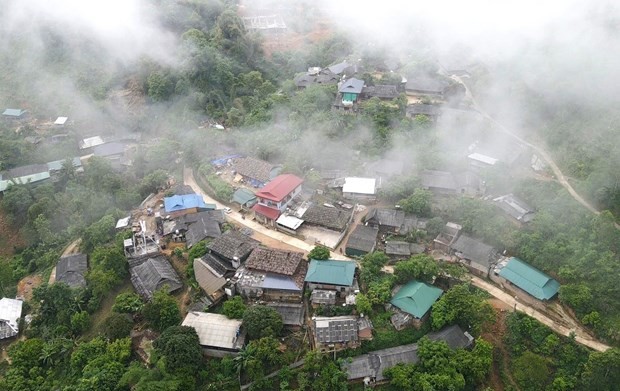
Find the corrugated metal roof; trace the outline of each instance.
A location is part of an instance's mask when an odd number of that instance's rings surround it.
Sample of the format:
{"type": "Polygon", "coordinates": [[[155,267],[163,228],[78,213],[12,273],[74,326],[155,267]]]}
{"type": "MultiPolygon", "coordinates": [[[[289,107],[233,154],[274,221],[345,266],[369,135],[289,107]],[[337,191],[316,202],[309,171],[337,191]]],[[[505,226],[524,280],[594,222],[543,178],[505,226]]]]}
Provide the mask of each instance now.
{"type": "Polygon", "coordinates": [[[245,205],[252,206],[256,201],[256,196],[251,190],[244,188],[238,188],[234,193],[232,197],[232,201],[240,204],[241,205],[245,205]]]}
{"type": "Polygon", "coordinates": [[[354,341],[358,341],[358,325],[356,316],[339,316],[335,317],[318,317],[314,318],[316,340],[320,343],[333,343],[354,341]]]}
{"type": "Polygon", "coordinates": [[[403,286],[393,297],[391,301],[391,304],[405,312],[409,313],[417,318],[421,318],[427,313],[443,292],[441,289],[419,281],[414,280],[403,286]]]}
{"type": "Polygon", "coordinates": [[[351,286],[353,283],[356,266],[355,262],[349,261],[327,260],[311,260],[305,279],[306,282],[345,286],[351,286]]]}
{"type": "Polygon", "coordinates": [[[276,223],[292,230],[296,230],[297,229],[303,224],[304,220],[303,220],[291,215],[287,215],[283,214],[276,220],[276,223]]]}
{"type": "Polygon", "coordinates": [[[7,298],[2,298],[0,301],[0,339],[8,338],[17,335],[19,331],[18,326],[21,315],[23,302],[19,300],[7,298]]]}
{"type": "Polygon", "coordinates": [[[303,183],[303,179],[291,174],[283,174],[276,177],[268,183],[260,190],[256,194],[257,197],[264,198],[277,202],[279,202],[285,198],[303,183]]]}
{"type": "Polygon", "coordinates": [[[206,208],[207,206],[204,201],[201,195],[195,194],[189,194],[185,195],[176,195],[169,197],[164,198],[165,211],[168,213],[173,212],[180,211],[193,208],[206,208]]]}
{"type": "Polygon", "coordinates": [[[544,273],[517,258],[513,257],[507,263],[499,272],[499,275],[525,291],[540,300],[549,300],[558,293],[560,285],[559,282],[553,279],[544,273]]]}
{"type": "Polygon", "coordinates": [[[2,113],[4,116],[15,117],[19,117],[26,113],[26,110],[16,109],[12,109],[8,108],[2,113]]]}
{"type": "Polygon", "coordinates": [[[69,117],[59,117],[55,120],[54,125],[63,125],[67,122],[68,118],[69,117]]]}
{"type": "MultiPolygon", "coordinates": [[[[194,273],[196,280],[201,288],[209,295],[211,295],[215,292],[220,289],[226,284],[225,271],[222,274],[222,270],[209,264],[208,260],[204,260],[200,258],[195,258],[193,262],[194,273]]],[[[211,257],[208,253],[205,257],[211,257]]]]}
{"type": "Polygon", "coordinates": [[[342,188],[343,193],[350,193],[361,194],[374,195],[376,192],[376,178],[347,177],[342,188]]]}
{"type": "Polygon", "coordinates": [[[239,347],[239,334],[242,322],[239,320],[229,319],[224,315],[193,311],[188,313],[181,325],[191,327],[195,329],[199,337],[200,345],[206,347],[215,347],[227,349],[234,349],[239,347]]]}

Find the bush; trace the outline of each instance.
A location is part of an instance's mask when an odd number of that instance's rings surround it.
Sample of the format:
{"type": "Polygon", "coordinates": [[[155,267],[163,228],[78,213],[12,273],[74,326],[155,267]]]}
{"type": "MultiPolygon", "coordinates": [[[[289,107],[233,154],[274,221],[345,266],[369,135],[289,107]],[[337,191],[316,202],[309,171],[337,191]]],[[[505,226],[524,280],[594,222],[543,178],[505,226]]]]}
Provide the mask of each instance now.
{"type": "Polygon", "coordinates": [[[242,319],[245,312],[247,308],[240,296],[236,296],[231,299],[227,300],[223,305],[223,309],[222,313],[230,319],[242,319]]]}

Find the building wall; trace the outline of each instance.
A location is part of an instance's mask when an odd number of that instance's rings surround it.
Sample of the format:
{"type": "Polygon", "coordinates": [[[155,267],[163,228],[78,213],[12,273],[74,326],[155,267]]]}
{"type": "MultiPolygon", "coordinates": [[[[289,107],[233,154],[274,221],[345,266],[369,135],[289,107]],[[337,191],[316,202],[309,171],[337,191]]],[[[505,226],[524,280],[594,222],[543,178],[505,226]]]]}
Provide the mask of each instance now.
{"type": "Polygon", "coordinates": [[[279,210],[281,212],[285,211],[290,202],[300,194],[302,189],[302,185],[301,184],[279,202],[277,202],[260,197],[257,197],[258,203],[262,205],[270,208],[279,210]]]}
{"type": "Polygon", "coordinates": [[[303,291],[291,291],[271,289],[267,289],[245,286],[237,284],[240,295],[247,299],[259,299],[268,301],[272,301],[292,303],[298,303],[302,301],[303,295],[303,291]]]}
{"type": "Polygon", "coordinates": [[[355,193],[347,192],[343,192],[343,197],[346,199],[362,200],[369,201],[374,201],[377,199],[376,195],[372,195],[355,193]]]}
{"type": "Polygon", "coordinates": [[[234,357],[238,355],[239,351],[232,351],[222,350],[215,348],[207,347],[203,346],[202,351],[203,355],[211,357],[221,358],[225,357],[230,356],[234,357]]]}
{"type": "Polygon", "coordinates": [[[351,286],[332,285],[326,284],[312,283],[308,282],[308,288],[312,291],[316,289],[325,290],[329,290],[339,292],[343,292],[347,294],[352,293],[353,291],[353,287],[351,286]]]}

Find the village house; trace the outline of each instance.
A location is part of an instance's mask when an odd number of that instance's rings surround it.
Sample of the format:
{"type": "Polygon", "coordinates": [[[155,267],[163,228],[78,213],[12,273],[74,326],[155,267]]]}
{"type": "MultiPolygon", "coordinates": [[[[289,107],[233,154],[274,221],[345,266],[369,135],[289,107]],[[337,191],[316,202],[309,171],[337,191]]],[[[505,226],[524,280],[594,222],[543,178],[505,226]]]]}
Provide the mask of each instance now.
{"type": "Polygon", "coordinates": [[[305,312],[303,303],[289,303],[275,302],[271,302],[266,304],[266,306],[272,308],[281,315],[284,326],[291,329],[296,330],[301,328],[304,324],[304,316],[305,312]]]}
{"type": "Polygon", "coordinates": [[[380,208],[372,208],[366,216],[365,219],[365,223],[370,226],[378,228],[380,233],[384,234],[385,233],[400,234],[401,228],[403,227],[405,219],[405,212],[401,210],[380,208]]]}
{"type": "Polygon", "coordinates": [[[447,81],[441,80],[435,77],[427,76],[417,76],[408,78],[405,87],[406,94],[411,96],[422,97],[426,96],[429,97],[442,98],[449,84],[447,81]]]}
{"type": "Polygon", "coordinates": [[[71,288],[82,288],[86,286],[86,280],[85,276],[88,269],[86,254],[73,254],[61,256],[56,266],[55,277],[55,281],[58,283],[65,283],[71,288]]]}
{"type": "Polygon", "coordinates": [[[347,228],[353,217],[353,210],[347,210],[336,207],[322,205],[314,203],[308,207],[301,217],[302,217],[306,224],[318,226],[333,230],[338,232],[342,232],[347,228]]]}
{"type": "Polygon", "coordinates": [[[296,235],[298,228],[300,228],[304,222],[304,220],[297,218],[295,215],[287,213],[282,213],[276,221],[276,229],[280,231],[286,232],[292,235],[296,235]]]}
{"type": "Polygon", "coordinates": [[[246,188],[239,188],[233,193],[231,201],[234,204],[238,205],[241,210],[248,210],[257,203],[257,199],[255,193],[250,190],[246,188]]]}
{"type": "Polygon", "coordinates": [[[211,254],[206,254],[202,257],[194,259],[193,264],[194,275],[197,282],[200,287],[206,294],[212,303],[217,303],[223,298],[225,293],[223,289],[227,283],[227,279],[231,278],[234,274],[236,269],[228,262],[222,260],[211,254]]]}
{"type": "Polygon", "coordinates": [[[38,183],[50,179],[50,175],[48,167],[46,164],[35,164],[31,165],[16,167],[0,173],[0,192],[4,192],[6,190],[12,185],[38,183]]]}
{"type": "Polygon", "coordinates": [[[438,288],[420,281],[413,280],[405,285],[394,288],[393,296],[388,308],[395,307],[394,315],[390,318],[393,325],[397,330],[401,330],[412,324],[416,328],[420,328],[429,315],[431,307],[439,298],[444,291],[438,288]]]}
{"type": "Polygon", "coordinates": [[[319,67],[312,67],[308,69],[307,73],[301,74],[294,78],[295,85],[300,89],[308,87],[314,84],[323,85],[333,85],[337,84],[340,80],[340,76],[331,72],[328,68],[322,69],[319,67]]]}
{"type": "Polygon", "coordinates": [[[377,240],[379,232],[378,228],[364,225],[357,225],[350,235],[347,242],[345,251],[348,256],[362,256],[375,250],[377,240]]]}
{"type": "Polygon", "coordinates": [[[499,258],[499,254],[497,250],[490,246],[480,241],[463,234],[450,244],[450,248],[453,254],[457,256],[462,264],[471,272],[482,277],[488,277],[491,269],[499,258]]]}
{"type": "Polygon", "coordinates": [[[138,293],[146,300],[150,300],[155,292],[160,289],[166,287],[167,292],[171,293],[181,288],[182,284],[181,280],[176,272],[167,259],[162,255],[156,255],[152,257],[133,258],[129,260],[131,282],[138,293]]]}
{"type": "Polygon", "coordinates": [[[478,168],[487,168],[495,166],[498,161],[498,159],[475,152],[467,156],[470,166],[478,168]]]}
{"type": "Polygon", "coordinates": [[[452,173],[443,171],[431,170],[424,170],[420,176],[422,187],[436,195],[452,195],[458,193],[458,185],[452,173]]]}
{"type": "Polygon", "coordinates": [[[49,173],[53,176],[53,175],[58,173],[63,170],[63,166],[67,160],[69,160],[71,164],[75,169],[76,173],[82,173],[84,170],[81,161],[79,157],[75,157],[71,159],[57,160],[47,163],[49,173]]]}
{"type": "Polygon", "coordinates": [[[193,193],[195,194],[174,195],[170,197],[164,197],[164,210],[166,214],[170,216],[170,218],[174,218],[188,214],[194,214],[203,211],[215,209],[215,205],[205,203],[201,195],[193,193]]]}
{"type": "Polygon", "coordinates": [[[560,286],[559,282],[546,274],[521,260],[515,257],[503,260],[496,265],[492,278],[494,281],[498,282],[503,289],[509,289],[515,291],[523,291],[539,300],[544,301],[550,300],[558,293],[560,286]]]}
{"type": "Polygon", "coordinates": [[[384,253],[393,260],[401,260],[410,258],[413,255],[421,254],[425,252],[425,247],[419,244],[402,241],[386,241],[384,253]]]}
{"type": "Polygon", "coordinates": [[[232,167],[236,175],[234,181],[239,182],[242,180],[247,183],[256,188],[262,187],[267,183],[277,177],[281,170],[281,166],[275,165],[265,161],[247,156],[249,157],[240,157],[232,159],[232,167]]]}
{"type": "Polygon", "coordinates": [[[503,196],[493,199],[494,203],[502,210],[517,222],[521,224],[528,223],[533,220],[535,216],[535,212],[533,208],[532,208],[523,201],[517,197],[512,194],[508,194],[503,196]]]}
{"type": "Polygon", "coordinates": [[[357,111],[357,105],[361,98],[361,94],[364,87],[365,81],[355,78],[351,78],[340,83],[338,90],[338,94],[335,101],[334,106],[336,109],[357,111]]]}
{"type": "Polygon", "coordinates": [[[315,344],[315,348],[323,352],[328,352],[337,351],[349,348],[356,348],[360,345],[357,316],[337,316],[335,317],[313,317],[313,323],[315,344]]]}
{"type": "Polygon", "coordinates": [[[200,212],[184,214],[171,219],[163,219],[160,217],[156,217],[156,222],[158,231],[163,236],[177,242],[186,242],[189,249],[198,242],[207,238],[216,238],[221,236],[221,226],[225,221],[223,210],[219,209],[213,210],[205,210],[200,212]]]}
{"type": "MultiPolygon", "coordinates": [[[[347,373],[348,380],[352,382],[362,381],[367,385],[385,383],[387,380],[384,375],[385,370],[393,367],[400,363],[405,364],[415,364],[419,362],[419,358],[417,354],[419,344],[415,343],[370,352],[366,354],[354,357],[349,360],[343,360],[341,365],[343,370],[347,373]]],[[[445,341],[449,347],[454,350],[461,348],[470,348],[474,343],[474,338],[467,332],[463,332],[457,325],[453,325],[436,332],[432,332],[425,336],[432,341],[445,341]]]]}
{"type": "Polygon", "coordinates": [[[376,85],[374,86],[368,86],[363,88],[362,93],[362,99],[371,99],[375,97],[382,100],[391,100],[397,98],[400,94],[397,86],[393,85],[376,85]]]}
{"type": "Polygon", "coordinates": [[[376,200],[377,186],[377,180],[374,178],[350,177],[346,177],[342,186],[342,192],[345,199],[372,201],[376,200]]]}
{"type": "Polygon", "coordinates": [[[243,347],[245,342],[245,333],[242,328],[242,320],[229,319],[225,316],[220,314],[192,311],[187,314],[181,325],[194,328],[199,338],[199,342],[202,348],[203,354],[214,357],[236,356],[243,347]]]}
{"type": "Polygon", "coordinates": [[[303,285],[308,265],[303,257],[303,253],[276,249],[256,248],[252,252],[243,266],[235,273],[236,290],[244,297],[250,299],[258,299],[269,301],[292,302],[296,303],[301,302],[303,295],[303,285]]]}
{"type": "Polygon", "coordinates": [[[435,122],[441,114],[441,106],[437,105],[425,104],[413,104],[407,106],[406,111],[406,117],[411,118],[415,118],[420,115],[427,117],[430,121],[435,122]]]}
{"type": "Polygon", "coordinates": [[[13,120],[20,120],[25,118],[27,113],[27,110],[15,109],[7,108],[2,114],[3,118],[13,120]]]}
{"type": "Polygon", "coordinates": [[[433,248],[448,254],[450,253],[451,246],[457,239],[463,226],[448,221],[442,230],[434,240],[433,243],[433,248]]]}
{"type": "Polygon", "coordinates": [[[248,258],[252,251],[260,245],[260,242],[238,231],[230,230],[225,233],[221,236],[211,241],[208,245],[209,252],[220,259],[229,263],[236,269],[248,258]]]}
{"type": "Polygon", "coordinates": [[[289,204],[301,193],[303,180],[295,175],[289,174],[284,174],[276,177],[255,194],[259,203],[254,205],[252,209],[255,213],[255,218],[260,222],[275,227],[276,221],[282,212],[284,212],[289,204]]]}
{"type": "Polygon", "coordinates": [[[352,261],[326,260],[311,260],[309,264],[307,273],[305,277],[305,281],[310,291],[319,290],[337,291],[337,295],[344,299],[347,295],[355,293],[358,288],[355,278],[356,263],[352,261]]]}
{"type": "Polygon", "coordinates": [[[0,301],[0,340],[17,336],[19,333],[19,322],[21,317],[23,301],[22,300],[7,298],[2,298],[0,301]]]}
{"type": "Polygon", "coordinates": [[[105,142],[102,137],[98,136],[94,136],[92,137],[86,138],[80,141],[78,146],[80,150],[92,150],[96,146],[98,146],[104,144],[105,142]]]}

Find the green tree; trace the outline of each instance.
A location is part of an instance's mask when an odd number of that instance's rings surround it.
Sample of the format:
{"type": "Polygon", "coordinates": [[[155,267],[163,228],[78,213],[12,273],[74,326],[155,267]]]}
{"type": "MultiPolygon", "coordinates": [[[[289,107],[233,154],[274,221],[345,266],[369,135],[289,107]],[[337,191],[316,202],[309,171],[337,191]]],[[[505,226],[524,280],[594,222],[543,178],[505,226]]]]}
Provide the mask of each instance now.
{"type": "Polygon", "coordinates": [[[484,296],[468,284],[459,284],[449,290],[432,306],[431,317],[431,324],[434,329],[440,329],[446,325],[457,324],[464,329],[478,333],[482,324],[493,319],[494,315],[493,309],[486,301],[484,296]]]}
{"type": "Polygon", "coordinates": [[[170,96],[172,94],[174,85],[172,81],[168,75],[165,75],[160,72],[154,72],[149,75],[147,82],[147,92],[149,97],[154,101],[158,102],[167,100],[170,96]]]}
{"type": "Polygon", "coordinates": [[[236,296],[224,302],[223,306],[222,313],[230,319],[242,319],[245,312],[247,308],[240,296],[236,296]]]}
{"type": "Polygon", "coordinates": [[[386,303],[391,299],[392,295],[393,280],[390,275],[380,280],[374,281],[369,284],[368,289],[366,294],[369,301],[372,305],[382,305],[386,303]]]}
{"type": "Polygon", "coordinates": [[[547,359],[528,350],[524,352],[521,356],[514,360],[512,366],[515,379],[521,388],[522,389],[528,391],[543,390],[550,381],[551,374],[547,359]]]}
{"type": "Polygon", "coordinates": [[[424,254],[412,256],[409,260],[398,262],[394,267],[394,274],[396,277],[398,283],[403,284],[413,280],[420,280],[429,283],[433,281],[440,271],[440,265],[431,256],[424,254]]]}
{"type": "Polygon", "coordinates": [[[274,337],[279,335],[282,330],[283,326],[282,318],[279,313],[272,308],[267,306],[257,305],[248,308],[243,315],[243,324],[247,331],[249,338],[256,339],[270,336],[274,337]]]}
{"type": "Polygon", "coordinates": [[[144,303],[140,296],[133,292],[124,292],[116,296],[114,304],[112,308],[113,311],[119,313],[126,313],[133,314],[138,313],[142,310],[144,303]]]}
{"type": "Polygon", "coordinates": [[[576,284],[566,284],[560,286],[559,299],[564,303],[576,310],[578,313],[583,314],[587,313],[593,298],[591,289],[586,285],[582,283],[578,283],[576,284]]]}
{"type": "Polygon", "coordinates": [[[165,365],[167,370],[172,373],[179,372],[187,374],[195,374],[200,368],[202,361],[202,351],[199,339],[195,329],[187,326],[171,326],[164,330],[160,337],[154,343],[154,347],[158,353],[165,357],[165,365]]]}
{"type": "Polygon", "coordinates": [[[360,293],[356,295],[356,309],[359,315],[360,314],[369,315],[372,311],[372,306],[369,299],[365,294],[361,293],[360,293]]]}
{"type": "Polygon", "coordinates": [[[167,328],[178,324],[181,320],[180,310],[174,297],[170,296],[164,287],[154,293],[150,302],[144,305],[142,313],[143,313],[145,319],[157,330],[161,331],[167,328]]]}
{"type": "Polygon", "coordinates": [[[297,381],[298,379],[299,390],[306,391],[346,391],[348,388],[347,376],[333,360],[317,351],[309,351],[304,358],[304,364],[301,371],[298,374],[297,381]]]}
{"type": "Polygon", "coordinates": [[[584,389],[598,390],[605,391],[617,390],[620,383],[620,348],[613,348],[603,352],[595,352],[591,353],[588,360],[585,365],[582,376],[582,382],[584,389]]]}
{"type": "Polygon", "coordinates": [[[128,314],[122,313],[111,313],[105,320],[101,326],[101,331],[104,336],[108,339],[112,341],[130,336],[131,331],[133,328],[133,322],[128,314]]]}
{"type": "Polygon", "coordinates": [[[361,262],[360,279],[362,283],[366,285],[381,278],[382,269],[387,263],[390,259],[382,252],[374,252],[369,254],[365,255],[361,262]]]}
{"type": "Polygon", "coordinates": [[[284,363],[284,358],[282,354],[279,350],[279,344],[278,340],[272,337],[265,337],[251,341],[248,345],[247,349],[250,358],[246,360],[245,366],[248,375],[251,380],[255,380],[264,376],[270,372],[276,367],[284,363]]]}
{"type": "Polygon", "coordinates": [[[331,254],[329,249],[325,246],[321,245],[316,245],[308,254],[308,259],[310,260],[314,259],[315,260],[326,260],[330,258],[331,254]]]}
{"type": "Polygon", "coordinates": [[[405,212],[414,214],[422,217],[426,217],[430,216],[431,212],[432,198],[432,194],[430,191],[419,188],[414,190],[413,194],[406,198],[399,201],[399,204],[405,212]]]}
{"type": "Polygon", "coordinates": [[[82,312],[77,312],[72,315],[70,321],[71,329],[75,335],[79,335],[86,331],[90,326],[91,323],[90,316],[86,311],[80,311],[82,312]]]}

